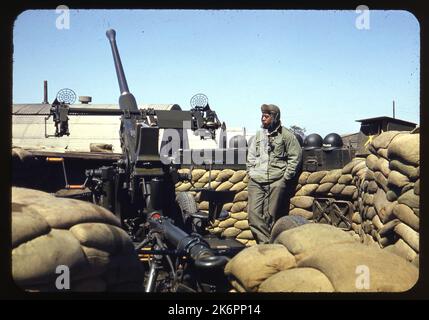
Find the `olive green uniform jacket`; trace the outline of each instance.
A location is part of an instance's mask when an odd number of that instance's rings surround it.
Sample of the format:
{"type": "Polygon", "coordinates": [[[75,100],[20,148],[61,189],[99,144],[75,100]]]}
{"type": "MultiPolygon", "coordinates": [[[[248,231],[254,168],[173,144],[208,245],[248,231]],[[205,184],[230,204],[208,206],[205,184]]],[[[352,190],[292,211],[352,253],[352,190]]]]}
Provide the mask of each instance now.
{"type": "Polygon", "coordinates": [[[288,180],[292,180],[299,172],[301,168],[302,150],[300,145],[293,132],[280,125],[270,133],[266,130],[262,130],[258,131],[249,148],[247,162],[247,171],[250,177],[254,182],[261,183],[271,183],[282,178],[288,180]]]}

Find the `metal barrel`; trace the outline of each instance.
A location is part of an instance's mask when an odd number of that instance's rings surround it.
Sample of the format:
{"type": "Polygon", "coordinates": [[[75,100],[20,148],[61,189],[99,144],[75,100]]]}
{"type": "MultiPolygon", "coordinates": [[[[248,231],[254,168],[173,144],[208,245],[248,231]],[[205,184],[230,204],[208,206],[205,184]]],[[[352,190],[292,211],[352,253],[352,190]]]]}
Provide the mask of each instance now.
{"type": "Polygon", "coordinates": [[[111,47],[118,80],[119,85],[121,94],[130,92],[129,91],[123,68],[120,57],[116,43],[116,34],[115,30],[111,29],[106,30],[106,35],[109,40],[111,47]]]}

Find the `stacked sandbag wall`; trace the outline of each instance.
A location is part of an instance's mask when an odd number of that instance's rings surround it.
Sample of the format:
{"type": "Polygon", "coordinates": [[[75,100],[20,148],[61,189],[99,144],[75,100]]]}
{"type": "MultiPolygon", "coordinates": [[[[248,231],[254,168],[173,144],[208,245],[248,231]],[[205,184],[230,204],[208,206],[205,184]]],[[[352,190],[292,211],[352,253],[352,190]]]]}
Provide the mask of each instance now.
{"type": "MultiPolygon", "coordinates": [[[[248,245],[252,245],[256,243],[253,239],[249,226],[247,216],[247,187],[248,177],[245,170],[235,170],[229,169],[215,170],[211,170],[211,177],[208,170],[200,169],[194,169],[192,172],[192,182],[179,182],[176,186],[176,191],[181,192],[191,192],[195,197],[199,210],[208,211],[209,205],[208,201],[200,201],[200,192],[191,191],[195,188],[208,188],[210,179],[210,187],[218,191],[227,190],[235,191],[235,195],[232,202],[224,204],[223,209],[228,212],[228,216],[221,221],[217,220],[209,227],[209,231],[222,237],[230,237],[235,238],[242,243],[248,245]]],[[[189,169],[181,169],[180,173],[189,173],[189,169]]]]}
{"type": "Polygon", "coordinates": [[[370,153],[366,159],[366,172],[364,178],[358,182],[360,189],[359,203],[362,222],[361,226],[355,229],[360,234],[363,241],[374,241],[381,247],[398,254],[409,260],[418,264],[419,248],[419,204],[420,184],[419,133],[414,134],[395,131],[388,131],[372,139],[368,147],[370,153]]]}
{"type": "Polygon", "coordinates": [[[134,249],[133,243],[127,234],[121,227],[120,221],[110,211],[90,203],[73,199],[57,198],[47,193],[37,190],[13,187],[12,192],[12,274],[14,282],[21,288],[27,291],[47,291],[68,290],[81,292],[118,291],[141,291],[144,277],[142,266],[134,249]]]}
{"type": "MultiPolygon", "coordinates": [[[[363,158],[355,158],[342,169],[326,170],[311,172],[305,171],[301,173],[296,190],[295,196],[291,198],[290,215],[299,215],[309,220],[313,220],[313,206],[314,198],[319,197],[323,197],[336,198],[351,202],[355,205],[358,198],[358,189],[355,182],[357,176],[362,175],[365,164],[363,158]]],[[[354,212],[353,218],[356,222],[360,221],[354,212]]]]}
{"type": "Polygon", "coordinates": [[[417,281],[419,272],[418,268],[401,257],[378,247],[365,245],[356,240],[347,232],[327,224],[308,223],[282,232],[278,235],[273,244],[261,244],[244,249],[229,261],[224,270],[235,292],[401,292],[409,290],[417,281]]]}

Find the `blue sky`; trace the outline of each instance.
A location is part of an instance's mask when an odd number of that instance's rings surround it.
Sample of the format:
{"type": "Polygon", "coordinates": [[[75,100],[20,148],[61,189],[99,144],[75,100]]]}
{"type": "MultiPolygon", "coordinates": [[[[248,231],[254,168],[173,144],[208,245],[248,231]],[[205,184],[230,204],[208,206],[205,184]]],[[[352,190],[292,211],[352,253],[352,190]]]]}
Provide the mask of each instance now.
{"type": "Polygon", "coordinates": [[[71,88],[79,95],[91,95],[94,103],[118,103],[119,91],[110,48],[105,32],[109,27],[117,31],[117,41],[129,87],[139,103],[177,103],[185,110],[189,109],[190,98],[197,93],[207,94],[211,106],[228,127],[246,127],[249,132],[256,131],[260,124],[260,105],[264,103],[278,104],[282,111],[282,121],[285,126],[297,125],[305,128],[307,134],[315,132],[324,136],[331,132],[345,133],[358,132],[359,124],[354,120],[371,117],[392,115],[392,100],[396,101],[396,117],[418,123],[420,112],[420,30],[418,21],[411,13],[404,11],[369,11],[369,29],[357,29],[356,20],[361,14],[354,11],[226,10],[70,10],[70,29],[56,29],[56,22],[60,14],[52,10],[30,10],[19,15],[14,26],[13,103],[40,103],[43,99],[43,80],[48,80],[50,103],[60,88],[71,88]]]}

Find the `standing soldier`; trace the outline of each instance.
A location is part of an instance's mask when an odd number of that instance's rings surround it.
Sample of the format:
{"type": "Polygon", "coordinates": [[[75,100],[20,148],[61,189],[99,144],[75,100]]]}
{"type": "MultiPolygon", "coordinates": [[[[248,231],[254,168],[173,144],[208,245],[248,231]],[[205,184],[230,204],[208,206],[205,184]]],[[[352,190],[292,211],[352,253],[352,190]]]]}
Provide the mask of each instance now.
{"type": "Polygon", "coordinates": [[[270,238],[270,233],[273,226],[276,221],[289,213],[290,198],[293,196],[297,183],[301,166],[302,151],[299,142],[293,133],[281,125],[280,118],[280,110],[276,105],[270,104],[264,104],[261,106],[262,116],[262,130],[258,131],[249,148],[247,162],[247,171],[250,178],[248,185],[248,218],[251,231],[257,243],[268,243],[270,238]]]}

